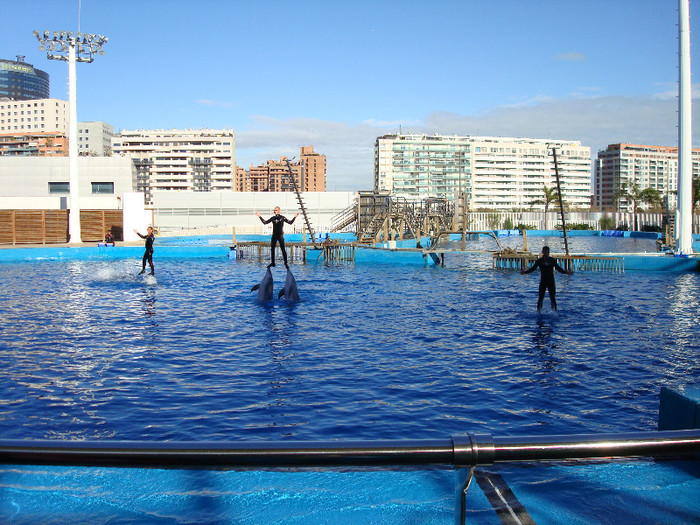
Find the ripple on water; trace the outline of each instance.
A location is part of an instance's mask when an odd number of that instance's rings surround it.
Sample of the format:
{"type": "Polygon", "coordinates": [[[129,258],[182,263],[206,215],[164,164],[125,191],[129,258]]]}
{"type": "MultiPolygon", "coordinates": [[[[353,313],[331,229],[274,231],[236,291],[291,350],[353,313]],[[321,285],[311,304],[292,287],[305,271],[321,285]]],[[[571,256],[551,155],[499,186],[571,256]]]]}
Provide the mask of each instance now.
{"type": "MultiPolygon", "coordinates": [[[[0,371],[0,427],[7,438],[228,439],[426,438],[468,431],[514,434],[647,430],[656,417],[659,387],[698,379],[698,274],[586,273],[557,277],[560,313],[535,313],[537,278],[509,272],[495,272],[473,255],[448,259],[446,268],[314,264],[293,267],[301,295],[300,303],[258,303],[250,289],[263,272],[257,264],[216,260],[158,261],[155,283],[135,275],[139,266],[132,261],[0,264],[0,356],[5,367],[0,371]]],[[[275,272],[275,292],[282,286],[284,270],[275,272]]]]}

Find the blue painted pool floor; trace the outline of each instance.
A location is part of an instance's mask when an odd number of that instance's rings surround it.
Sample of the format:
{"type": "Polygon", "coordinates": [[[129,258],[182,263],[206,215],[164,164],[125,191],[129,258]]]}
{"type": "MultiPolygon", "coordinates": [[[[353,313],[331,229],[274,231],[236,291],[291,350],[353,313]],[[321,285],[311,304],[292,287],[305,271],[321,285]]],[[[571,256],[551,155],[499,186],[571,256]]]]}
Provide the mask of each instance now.
{"type": "MultiPolygon", "coordinates": [[[[454,492],[456,473],[450,470],[410,471],[338,470],[322,471],[220,471],[6,466],[0,469],[0,521],[4,523],[110,523],[285,524],[449,524],[454,523],[454,492]]],[[[699,523],[700,516],[700,464],[696,461],[654,461],[644,460],[601,463],[530,463],[478,468],[481,480],[493,481],[509,507],[494,508],[499,499],[473,481],[467,493],[467,523],[501,524],[498,513],[525,512],[538,524],[699,523]],[[501,478],[513,493],[509,497],[499,483],[501,478]]]]}

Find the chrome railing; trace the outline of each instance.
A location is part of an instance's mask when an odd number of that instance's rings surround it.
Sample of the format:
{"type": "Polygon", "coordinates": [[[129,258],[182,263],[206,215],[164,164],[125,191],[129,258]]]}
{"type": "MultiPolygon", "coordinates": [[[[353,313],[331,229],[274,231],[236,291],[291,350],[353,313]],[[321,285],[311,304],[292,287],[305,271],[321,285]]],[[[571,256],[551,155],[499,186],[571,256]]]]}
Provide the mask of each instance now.
{"type": "Polygon", "coordinates": [[[609,434],[497,437],[486,434],[458,434],[442,439],[417,440],[300,442],[192,442],[0,440],[0,464],[15,464],[81,466],[183,468],[219,469],[224,468],[278,468],[412,466],[447,466],[457,469],[455,522],[464,524],[466,495],[475,467],[504,462],[562,460],[622,457],[651,457],[700,453],[700,429],[687,430],[609,434]]]}

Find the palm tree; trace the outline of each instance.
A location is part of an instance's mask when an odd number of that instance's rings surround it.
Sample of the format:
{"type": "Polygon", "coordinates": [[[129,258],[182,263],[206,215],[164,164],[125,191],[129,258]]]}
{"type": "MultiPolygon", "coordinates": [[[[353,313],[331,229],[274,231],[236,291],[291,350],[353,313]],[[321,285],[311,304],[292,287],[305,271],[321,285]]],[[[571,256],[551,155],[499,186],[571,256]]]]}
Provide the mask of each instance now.
{"type": "Polygon", "coordinates": [[[700,177],[695,177],[693,180],[692,187],[693,191],[692,196],[692,209],[695,211],[700,204],[700,177]]]}
{"type": "Polygon", "coordinates": [[[547,230],[547,214],[549,207],[552,203],[556,202],[558,198],[558,192],[553,188],[549,188],[545,185],[543,185],[543,198],[532,201],[531,205],[544,205],[544,229],[547,230]]]}
{"type": "Polygon", "coordinates": [[[633,221],[634,219],[633,229],[638,232],[638,221],[637,216],[638,210],[638,206],[640,202],[650,205],[658,204],[659,206],[662,202],[662,197],[658,190],[649,187],[642,190],[635,181],[630,181],[623,184],[620,190],[613,195],[613,202],[617,203],[622,199],[626,200],[632,203],[633,221]]]}

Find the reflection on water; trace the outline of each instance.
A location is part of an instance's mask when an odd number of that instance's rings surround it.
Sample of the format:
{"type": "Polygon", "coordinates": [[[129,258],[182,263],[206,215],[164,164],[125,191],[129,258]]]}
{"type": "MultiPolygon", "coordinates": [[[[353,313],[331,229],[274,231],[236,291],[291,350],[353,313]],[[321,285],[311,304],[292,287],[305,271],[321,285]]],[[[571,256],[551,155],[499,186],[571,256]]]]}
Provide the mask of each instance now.
{"type": "MultiPolygon", "coordinates": [[[[255,263],[214,260],[162,260],[155,283],[137,277],[138,261],[21,263],[0,265],[0,358],[5,366],[0,371],[0,428],[6,438],[45,438],[49,437],[182,440],[374,438],[378,439],[443,437],[458,432],[490,432],[496,435],[648,430],[655,428],[660,386],[697,381],[700,376],[698,334],[699,274],[628,273],[624,274],[584,273],[557,277],[557,297],[561,315],[536,313],[537,283],[515,272],[491,271],[489,255],[469,254],[449,257],[444,268],[311,264],[294,268],[301,299],[296,305],[277,300],[261,304],[250,291],[262,268],[255,263]]],[[[275,297],[283,282],[284,270],[275,272],[275,297]]]]}
{"type": "Polygon", "coordinates": [[[559,362],[559,358],[556,354],[556,344],[553,337],[554,331],[554,323],[551,321],[546,321],[542,319],[538,319],[536,323],[533,338],[534,347],[536,351],[536,357],[540,359],[542,373],[550,373],[555,371],[559,362]]]}

